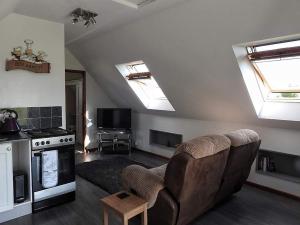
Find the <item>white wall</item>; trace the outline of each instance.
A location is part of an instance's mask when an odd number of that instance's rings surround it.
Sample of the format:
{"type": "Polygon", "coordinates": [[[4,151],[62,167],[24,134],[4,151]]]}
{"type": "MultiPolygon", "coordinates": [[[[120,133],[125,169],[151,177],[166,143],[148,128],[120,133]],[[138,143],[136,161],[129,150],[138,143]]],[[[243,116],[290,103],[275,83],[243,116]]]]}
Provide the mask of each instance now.
{"type": "MultiPolygon", "coordinates": [[[[233,130],[246,128],[255,130],[260,136],[262,140],[261,148],[275,151],[288,153],[296,155],[300,155],[299,145],[300,147],[300,131],[298,130],[270,128],[255,126],[247,124],[230,123],[196,120],[162,116],[139,113],[135,113],[133,119],[133,125],[137,148],[142,149],[157,154],[169,157],[173,155],[174,151],[167,148],[160,148],[157,146],[149,145],[149,130],[151,129],[174,133],[183,134],[183,142],[198,136],[210,134],[223,134],[233,130]]],[[[265,176],[255,173],[254,163],[249,179],[250,181],[295,195],[300,197],[300,184],[281,180],[271,177],[265,176]]]]}
{"type": "Polygon", "coordinates": [[[21,0],[1,0],[0,16],[0,20],[8,15],[13,12],[15,8],[20,1],[21,0]]]}
{"type": "Polygon", "coordinates": [[[11,14],[0,21],[0,28],[1,32],[0,39],[0,108],[7,107],[31,107],[54,106],[62,106],[63,110],[63,127],[65,127],[65,85],[64,72],[65,68],[64,57],[64,28],[63,24],[56,23],[38,19],[16,14],[11,14]],[[49,56],[45,59],[51,63],[51,74],[38,74],[22,70],[5,71],[5,63],[6,59],[11,57],[10,53],[13,48],[19,46],[25,47],[24,39],[32,39],[34,42],[33,47],[33,51],[44,50],[49,56]]]}
{"type": "MultiPolygon", "coordinates": [[[[97,124],[96,115],[96,108],[105,107],[117,107],[111,100],[104,92],[96,80],[88,73],[86,73],[86,101],[87,107],[86,105],[87,113],[86,111],[87,121],[87,135],[86,139],[88,145],[87,148],[93,148],[97,147],[96,138],[96,133],[97,129],[96,122],[97,124]]],[[[65,57],[66,69],[81,70],[85,71],[85,69],[80,63],[72,54],[68,49],[65,49],[65,57]]]]}

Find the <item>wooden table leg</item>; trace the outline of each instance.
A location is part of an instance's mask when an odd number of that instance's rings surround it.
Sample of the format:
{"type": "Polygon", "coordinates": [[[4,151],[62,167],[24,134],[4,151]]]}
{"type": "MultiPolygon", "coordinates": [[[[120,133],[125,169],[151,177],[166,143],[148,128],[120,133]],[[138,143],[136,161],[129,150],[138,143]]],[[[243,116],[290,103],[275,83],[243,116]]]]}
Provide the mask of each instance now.
{"type": "Polygon", "coordinates": [[[108,212],[105,206],[103,208],[103,223],[104,225],[108,225],[108,212]]]}
{"type": "Polygon", "coordinates": [[[123,217],[123,225],[128,225],[128,218],[124,216],[123,217]]]}
{"type": "Polygon", "coordinates": [[[147,208],[146,206],[142,214],[142,224],[144,225],[148,225],[147,209],[147,208]]]}

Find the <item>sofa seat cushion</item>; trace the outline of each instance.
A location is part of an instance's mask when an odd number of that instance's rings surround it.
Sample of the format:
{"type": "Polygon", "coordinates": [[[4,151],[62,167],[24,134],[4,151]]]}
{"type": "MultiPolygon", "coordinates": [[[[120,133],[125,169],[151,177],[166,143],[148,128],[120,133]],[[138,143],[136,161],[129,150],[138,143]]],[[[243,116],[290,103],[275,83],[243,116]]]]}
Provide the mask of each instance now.
{"type": "Polygon", "coordinates": [[[132,165],[125,168],[122,172],[122,179],[123,187],[128,191],[134,191],[139,196],[148,201],[148,208],[151,208],[155,204],[158,194],[164,187],[164,176],[165,166],[160,167],[156,168],[150,170],[138,165],[132,165]]]}
{"type": "Polygon", "coordinates": [[[231,140],[231,144],[233,147],[237,147],[255,142],[258,142],[260,139],[259,135],[254,131],[252,130],[247,129],[243,129],[239,130],[233,131],[225,135],[231,140]]]}
{"type": "Polygon", "coordinates": [[[184,152],[188,154],[194,158],[194,159],[198,159],[206,157],[211,156],[229,148],[231,143],[229,139],[226,137],[222,135],[211,135],[207,136],[204,136],[192,139],[192,140],[182,143],[177,149],[175,153],[175,155],[184,152]]]}

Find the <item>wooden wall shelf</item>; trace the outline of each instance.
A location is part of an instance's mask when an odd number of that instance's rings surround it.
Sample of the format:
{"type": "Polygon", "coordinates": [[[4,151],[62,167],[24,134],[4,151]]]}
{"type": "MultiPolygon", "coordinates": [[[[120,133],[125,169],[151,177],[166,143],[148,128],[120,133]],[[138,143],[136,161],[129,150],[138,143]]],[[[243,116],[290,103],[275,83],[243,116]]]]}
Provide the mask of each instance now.
{"type": "Polygon", "coordinates": [[[50,68],[51,70],[50,63],[43,62],[45,63],[35,63],[22,60],[6,60],[6,71],[9,71],[18,69],[30,71],[36,73],[50,73],[50,68]]]}

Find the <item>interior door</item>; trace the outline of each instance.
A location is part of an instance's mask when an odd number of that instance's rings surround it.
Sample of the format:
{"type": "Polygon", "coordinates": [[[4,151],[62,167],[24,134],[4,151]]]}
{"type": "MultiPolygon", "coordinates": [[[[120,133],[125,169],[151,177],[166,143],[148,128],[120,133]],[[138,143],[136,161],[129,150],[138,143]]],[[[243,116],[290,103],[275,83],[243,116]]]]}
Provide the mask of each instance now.
{"type": "Polygon", "coordinates": [[[83,140],[82,125],[83,127],[82,120],[83,115],[82,108],[83,101],[82,97],[82,93],[83,85],[81,80],[74,80],[72,81],[66,81],[66,126],[68,130],[70,130],[75,131],[76,137],[76,143],[83,145],[82,140],[83,140]]]}
{"type": "Polygon", "coordinates": [[[76,85],[68,84],[66,84],[66,90],[65,88],[66,96],[66,128],[75,132],[76,132],[77,128],[76,119],[77,113],[76,108],[77,104],[76,93],[76,85]]]}
{"type": "Polygon", "coordinates": [[[12,144],[10,143],[6,143],[4,144],[0,144],[0,180],[1,178],[0,187],[0,212],[3,212],[8,210],[13,209],[14,200],[13,195],[13,175],[12,154],[12,144]]]}

